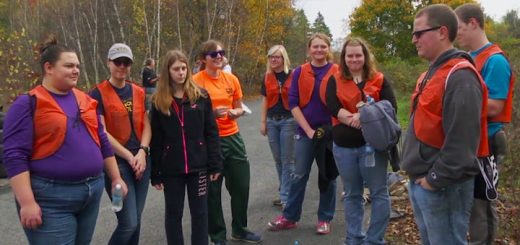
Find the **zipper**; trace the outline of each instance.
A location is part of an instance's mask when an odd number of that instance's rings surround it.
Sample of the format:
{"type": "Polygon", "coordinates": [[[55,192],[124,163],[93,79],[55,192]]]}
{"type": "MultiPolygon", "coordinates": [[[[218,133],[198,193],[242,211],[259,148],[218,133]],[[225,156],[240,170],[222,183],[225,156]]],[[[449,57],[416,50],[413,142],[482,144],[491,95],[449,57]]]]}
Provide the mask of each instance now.
{"type": "Polygon", "coordinates": [[[175,111],[181,127],[181,131],[183,147],[184,159],[184,166],[185,174],[188,174],[189,169],[188,164],[188,158],[186,142],[185,136],[184,121],[184,112],[183,107],[184,109],[184,104],[185,103],[181,102],[181,108],[178,107],[177,103],[174,98],[173,102],[172,100],[172,105],[175,111]]]}

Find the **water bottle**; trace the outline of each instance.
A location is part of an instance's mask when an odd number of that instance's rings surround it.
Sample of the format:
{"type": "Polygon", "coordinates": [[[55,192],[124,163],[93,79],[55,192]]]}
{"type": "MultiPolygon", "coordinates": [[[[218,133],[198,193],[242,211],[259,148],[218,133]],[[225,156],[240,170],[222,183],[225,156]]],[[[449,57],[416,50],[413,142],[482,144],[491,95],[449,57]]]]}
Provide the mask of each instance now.
{"type": "Polygon", "coordinates": [[[297,240],[295,240],[294,245],[300,245],[300,242],[297,240]]]}
{"type": "Polygon", "coordinates": [[[112,210],[115,212],[120,212],[123,207],[123,203],[122,188],[121,184],[116,184],[115,188],[112,194],[112,210]]]}
{"type": "MultiPolygon", "coordinates": [[[[365,152],[365,166],[368,167],[374,167],[375,165],[375,159],[374,155],[375,153],[375,149],[367,142],[364,148],[365,152]]],[[[366,97],[367,104],[370,105],[375,103],[375,102],[374,98],[368,95],[366,97]]]]}
{"type": "Polygon", "coordinates": [[[366,143],[365,147],[364,145],[365,161],[365,166],[368,167],[374,167],[375,165],[375,149],[368,143],[366,143]]]}
{"type": "Polygon", "coordinates": [[[374,98],[368,95],[366,96],[367,104],[371,105],[370,104],[376,103],[375,102],[374,98]]]}

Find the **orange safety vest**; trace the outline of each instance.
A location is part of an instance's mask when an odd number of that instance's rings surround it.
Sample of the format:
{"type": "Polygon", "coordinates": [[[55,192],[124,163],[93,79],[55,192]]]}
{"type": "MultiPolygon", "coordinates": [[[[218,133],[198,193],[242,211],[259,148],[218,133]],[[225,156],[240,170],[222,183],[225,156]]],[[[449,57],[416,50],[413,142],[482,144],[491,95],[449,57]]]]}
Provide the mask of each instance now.
{"type": "Polygon", "coordinates": [[[127,81],[126,82],[130,84],[132,88],[132,122],[131,124],[127,109],[107,79],[99,84],[97,86],[101,94],[103,107],[104,107],[104,115],[107,132],[115,138],[120,144],[125,145],[130,138],[132,127],[132,123],[134,132],[140,142],[144,126],[145,108],[144,104],[145,94],[143,89],[134,83],[127,81]]]}
{"type": "MultiPolygon", "coordinates": [[[[340,72],[339,72],[334,75],[336,82],[336,95],[343,108],[347,109],[349,112],[354,113],[359,112],[356,106],[360,101],[364,101],[360,90],[353,80],[348,80],[343,77],[340,72]]],[[[380,101],[380,94],[384,79],[383,73],[377,72],[373,78],[369,80],[367,80],[363,89],[365,96],[371,96],[376,101],[380,101]]],[[[340,124],[340,123],[335,114],[332,118],[332,122],[333,126],[340,124]]]]}
{"type": "MultiPolygon", "coordinates": [[[[29,91],[29,96],[34,96],[36,100],[33,117],[34,131],[33,150],[31,160],[39,160],[50,156],[56,152],[63,144],[67,130],[67,116],[55,100],[47,89],[40,85],[29,91]]],[[[98,122],[96,110],[97,102],[86,94],[78,89],[73,88],[72,91],[76,99],[79,109],[81,118],[84,123],[87,130],[96,144],[100,147],[100,141],[98,133],[98,122]]]]}
{"type": "Polygon", "coordinates": [[[264,83],[265,83],[266,94],[267,108],[271,108],[277,104],[280,96],[281,95],[283,105],[285,109],[289,110],[288,99],[288,92],[291,84],[292,78],[292,71],[289,75],[287,79],[281,87],[276,78],[275,74],[272,72],[265,74],[265,79],[264,83]]]}
{"type": "MultiPolygon", "coordinates": [[[[315,75],[313,71],[310,62],[305,64],[301,65],[301,72],[298,80],[299,96],[299,107],[302,108],[306,106],[309,102],[312,96],[315,80],[315,75]]],[[[319,89],[321,101],[325,104],[325,96],[327,84],[330,77],[339,70],[339,66],[333,63],[323,78],[319,89]]]]}
{"type": "MultiPolygon", "coordinates": [[[[511,69],[511,74],[509,86],[508,93],[506,100],[505,100],[503,109],[500,114],[494,117],[487,118],[489,122],[495,122],[510,123],[512,119],[513,94],[514,87],[515,77],[511,69]]],[[[478,71],[481,72],[485,64],[489,57],[495,54],[501,54],[506,56],[504,52],[496,44],[492,44],[481,52],[475,57],[475,65],[478,71]]]]}
{"type": "MultiPolygon", "coordinates": [[[[482,108],[480,120],[481,121],[480,136],[480,140],[477,153],[479,157],[484,157],[489,155],[487,131],[487,88],[480,75],[472,64],[465,59],[461,58],[456,58],[450,60],[441,66],[427,82],[421,95],[418,100],[414,114],[414,129],[416,137],[424,144],[440,149],[444,143],[445,138],[445,134],[442,127],[442,107],[444,94],[447,80],[452,73],[460,69],[470,69],[474,71],[480,82],[482,89],[482,108]]],[[[417,82],[416,88],[412,96],[412,104],[419,92],[420,84],[427,73],[422,73],[417,82]]]]}

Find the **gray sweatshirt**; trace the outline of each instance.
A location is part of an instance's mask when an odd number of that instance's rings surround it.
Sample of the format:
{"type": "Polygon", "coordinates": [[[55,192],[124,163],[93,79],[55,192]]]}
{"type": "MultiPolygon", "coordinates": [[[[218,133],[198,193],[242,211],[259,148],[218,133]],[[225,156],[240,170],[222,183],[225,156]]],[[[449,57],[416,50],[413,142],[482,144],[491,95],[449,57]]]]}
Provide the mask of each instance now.
{"type": "MultiPolygon", "coordinates": [[[[414,124],[419,122],[414,122],[414,113],[410,118],[410,123],[405,138],[402,155],[401,168],[407,172],[413,182],[418,178],[426,176],[426,179],[431,186],[437,189],[443,188],[453,184],[465,181],[479,173],[477,151],[480,139],[480,119],[482,104],[482,89],[476,74],[471,69],[461,69],[456,71],[449,77],[443,99],[442,112],[442,127],[445,134],[444,143],[440,149],[424,144],[417,139],[414,129],[414,124]]],[[[464,52],[455,49],[451,49],[442,54],[429,68],[427,78],[432,77],[440,66],[452,58],[461,57],[465,58],[473,63],[472,59],[464,52]]]]}

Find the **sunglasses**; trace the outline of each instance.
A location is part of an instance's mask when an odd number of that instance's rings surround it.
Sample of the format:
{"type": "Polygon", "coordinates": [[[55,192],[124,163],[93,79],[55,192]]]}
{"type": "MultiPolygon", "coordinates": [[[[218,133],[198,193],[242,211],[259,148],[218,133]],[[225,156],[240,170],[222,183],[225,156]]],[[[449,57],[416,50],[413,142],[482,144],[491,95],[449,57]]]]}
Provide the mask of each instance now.
{"type": "Polygon", "coordinates": [[[117,58],[119,59],[111,60],[114,64],[114,65],[119,67],[119,66],[123,65],[124,67],[128,67],[132,65],[133,62],[131,60],[127,59],[121,59],[117,58]]]}
{"type": "Polygon", "coordinates": [[[208,55],[212,58],[217,58],[219,54],[221,57],[225,56],[225,52],[226,54],[225,50],[220,50],[218,51],[214,51],[208,52],[204,55],[208,55]]]}
{"type": "Polygon", "coordinates": [[[443,26],[438,26],[434,27],[422,30],[416,31],[412,33],[412,37],[416,37],[414,38],[418,39],[425,33],[431,31],[437,30],[441,28],[443,26]]]}

